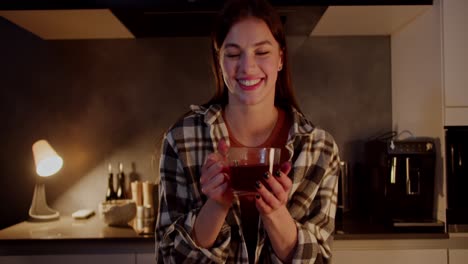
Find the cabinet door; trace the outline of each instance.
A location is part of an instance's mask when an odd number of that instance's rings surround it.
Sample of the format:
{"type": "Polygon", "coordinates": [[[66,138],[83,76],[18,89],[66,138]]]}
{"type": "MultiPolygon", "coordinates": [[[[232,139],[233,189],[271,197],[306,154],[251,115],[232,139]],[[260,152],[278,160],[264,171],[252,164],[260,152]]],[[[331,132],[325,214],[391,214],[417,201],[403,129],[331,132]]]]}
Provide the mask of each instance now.
{"type": "Polygon", "coordinates": [[[445,107],[458,107],[463,106],[468,107],[468,31],[466,27],[468,24],[468,1],[464,0],[443,0],[443,29],[444,51],[445,107]]]}
{"type": "Polygon", "coordinates": [[[105,263],[120,264],[135,264],[135,254],[97,254],[95,255],[44,255],[22,256],[0,256],[0,263],[17,264],[41,263],[54,264],[99,264],[105,263]]]}
{"type": "Polygon", "coordinates": [[[453,249],[449,250],[449,264],[466,264],[468,261],[468,249],[453,249]]]}
{"type": "Polygon", "coordinates": [[[155,254],[153,253],[140,253],[136,255],[136,264],[141,264],[156,263],[155,256],[155,254]]]}
{"type": "Polygon", "coordinates": [[[332,264],[358,264],[367,263],[390,264],[399,264],[403,263],[420,264],[447,264],[447,253],[445,249],[435,249],[433,250],[343,250],[333,252],[332,264]]]}

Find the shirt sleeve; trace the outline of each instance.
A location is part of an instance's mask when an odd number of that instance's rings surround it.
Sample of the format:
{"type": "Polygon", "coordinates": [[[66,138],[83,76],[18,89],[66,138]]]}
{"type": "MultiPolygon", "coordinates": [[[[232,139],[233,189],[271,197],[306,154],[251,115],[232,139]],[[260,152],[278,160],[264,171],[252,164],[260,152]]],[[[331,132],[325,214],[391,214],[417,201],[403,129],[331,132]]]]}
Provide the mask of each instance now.
{"type": "MultiPolygon", "coordinates": [[[[329,263],[331,256],[331,245],[333,238],[337,200],[339,169],[339,163],[338,148],[332,137],[324,131],[324,136],[318,139],[311,137],[308,142],[303,145],[302,151],[294,165],[295,175],[300,174],[304,176],[300,180],[294,179],[293,186],[293,191],[289,205],[289,210],[295,221],[298,232],[297,243],[292,263],[329,263]]],[[[273,263],[281,263],[272,250],[272,254],[271,258],[273,263]]]]}
{"type": "Polygon", "coordinates": [[[222,228],[215,243],[212,248],[208,249],[197,246],[196,242],[192,239],[191,235],[195,220],[202,204],[200,195],[195,195],[198,180],[194,180],[189,170],[180,157],[175,147],[171,135],[167,134],[163,143],[160,161],[160,173],[161,181],[159,187],[160,202],[155,234],[156,254],[156,259],[158,263],[191,263],[195,262],[208,263],[224,263],[228,256],[228,246],[230,242],[230,227],[225,224],[222,228]]]}

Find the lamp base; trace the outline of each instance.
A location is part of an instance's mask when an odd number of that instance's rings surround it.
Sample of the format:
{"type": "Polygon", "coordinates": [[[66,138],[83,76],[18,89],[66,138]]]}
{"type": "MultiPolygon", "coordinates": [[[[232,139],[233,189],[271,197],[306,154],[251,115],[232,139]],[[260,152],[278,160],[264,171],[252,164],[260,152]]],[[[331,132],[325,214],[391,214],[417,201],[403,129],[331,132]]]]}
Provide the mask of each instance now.
{"type": "Polygon", "coordinates": [[[45,193],[45,187],[44,183],[36,183],[34,193],[31,206],[29,210],[29,215],[31,220],[36,221],[47,221],[54,220],[58,219],[60,215],[58,211],[52,209],[47,205],[45,193]]]}

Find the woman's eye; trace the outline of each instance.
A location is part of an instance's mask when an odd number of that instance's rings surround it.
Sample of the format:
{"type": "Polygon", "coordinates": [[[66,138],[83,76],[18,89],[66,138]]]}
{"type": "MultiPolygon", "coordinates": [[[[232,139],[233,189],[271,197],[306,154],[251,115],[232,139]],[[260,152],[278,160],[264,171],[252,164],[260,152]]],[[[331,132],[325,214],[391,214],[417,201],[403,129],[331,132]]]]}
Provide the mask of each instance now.
{"type": "Polygon", "coordinates": [[[269,51],[260,51],[256,52],[257,55],[262,56],[269,54],[269,51]]]}
{"type": "Polygon", "coordinates": [[[231,58],[235,58],[240,56],[240,54],[234,53],[230,54],[226,54],[226,57],[231,58]]]}

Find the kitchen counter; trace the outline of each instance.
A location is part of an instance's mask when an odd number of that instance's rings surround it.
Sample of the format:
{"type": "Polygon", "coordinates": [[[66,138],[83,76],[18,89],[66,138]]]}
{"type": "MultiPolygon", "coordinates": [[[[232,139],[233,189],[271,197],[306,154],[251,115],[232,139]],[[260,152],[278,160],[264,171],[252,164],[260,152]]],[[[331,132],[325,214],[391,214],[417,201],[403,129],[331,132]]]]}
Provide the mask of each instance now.
{"type": "Polygon", "coordinates": [[[59,220],[44,222],[37,222],[25,221],[7,228],[0,230],[0,255],[30,255],[80,253],[104,253],[109,252],[132,253],[143,253],[154,252],[154,236],[150,235],[138,235],[132,227],[111,227],[106,225],[98,216],[95,215],[87,219],[78,220],[74,219],[70,216],[61,216],[59,220]]]}
{"type": "Polygon", "coordinates": [[[336,234],[336,239],[429,239],[433,238],[437,239],[444,238],[448,238],[448,234],[446,232],[445,224],[440,221],[419,221],[415,224],[400,222],[400,226],[393,226],[391,222],[385,222],[382,220],[378,220],[365,213],[348,212],[344,215],[337,212],[337,217],[335,226],[336,234]]]}
{"type": "Polygon", "coordinates": [[[7,239],[100,239],[123,238],[129,239],[139,237],[136,233],[130,226],[126,227],[114,227],[108,226],[98,217],[95,215],[87,219],[74,219],[69,216],[63,216],[57,220],[45,222],[26,221],[2,230],[0,230],[0,237],[2,240],[7,239]]]}
{"type": "MultiPolygon", "coordinates": [[[[47,222],[35,222],[25,221],[7,228],[0,231],[0,256],[29,255],[74,254],[112,254],[116,253],[129,254],[154,254],[154,235],[139,235],[130,227],[109,227],[96,214],[90,218],[82,220],[76,220],[69,216],[62,216],[59,220],[47,222]]],[[[439,248],[445,249],[450,247],[459,248],[468,248],[468,237],[460,233],[456,236],[444,233],[345,233],[338,232],[335,236],[335,240],[333,246],[335,250],[341,250],[363,248],[372,249],[419,249],[428,248],[432,249],[439,248]]]]}

